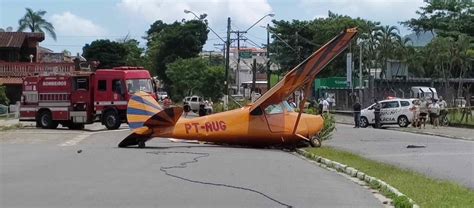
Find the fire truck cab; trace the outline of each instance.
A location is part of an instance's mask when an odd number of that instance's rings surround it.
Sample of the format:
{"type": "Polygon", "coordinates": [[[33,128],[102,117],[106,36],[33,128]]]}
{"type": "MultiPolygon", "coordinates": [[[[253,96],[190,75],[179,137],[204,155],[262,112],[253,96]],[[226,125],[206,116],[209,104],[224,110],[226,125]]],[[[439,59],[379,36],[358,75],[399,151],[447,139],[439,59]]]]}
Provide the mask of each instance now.
{"type": "Polygon", "coordinates": [[[27,77],[23,79],[23,94],[20,109],[20,121],[36,121],[37,127],[52,129],[56,128],[58,124],[73,129],[83,129],[84,125],[99,121],[109,129],[115,129],[119,128],[122,122],[126,122],[126,112],[128,100],[133,94],[139,91],[147,92],[156,97],[155,87],[148,71],[140,67],[118,67],[111,69],[100,69],[95,72],[76,72],[71,74],[55,75],[42,75],[27,77]]]}

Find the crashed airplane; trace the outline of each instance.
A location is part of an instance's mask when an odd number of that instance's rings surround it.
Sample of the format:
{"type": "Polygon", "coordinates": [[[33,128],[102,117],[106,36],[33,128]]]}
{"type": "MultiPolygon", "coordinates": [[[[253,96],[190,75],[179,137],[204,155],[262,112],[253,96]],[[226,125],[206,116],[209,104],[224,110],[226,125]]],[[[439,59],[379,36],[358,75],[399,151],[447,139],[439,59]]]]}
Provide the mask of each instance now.
{"type": "Polygon", "coordinates": [[[134,132],[119,143],[118,147],[126,147],[134,145],[145,148],[145,142],[153,138],[173,138],[187,140],[195,140],[219,144],[259,146],[284,145],[296,145],[303,142],[313,146],[321,146],[321,141],[318,136],[323,126],[323,120],[321,116],[302,113],[305,101],[310,92],[314,80],[324,67],[339,54],[345,50],[358,33],[356,27],[345,30],[338,35],[285,75],[283,79],[254,102],[238,109],[228,111],[205,116],[187,119],[182,117],[183,107],[174,107],[163,109],[150,94],[140,92],[129,99],[127,114],[129,126],[134,132]],[[285,101],[295,90],[304,90],[304,97],[297,112],[285,101]]]}

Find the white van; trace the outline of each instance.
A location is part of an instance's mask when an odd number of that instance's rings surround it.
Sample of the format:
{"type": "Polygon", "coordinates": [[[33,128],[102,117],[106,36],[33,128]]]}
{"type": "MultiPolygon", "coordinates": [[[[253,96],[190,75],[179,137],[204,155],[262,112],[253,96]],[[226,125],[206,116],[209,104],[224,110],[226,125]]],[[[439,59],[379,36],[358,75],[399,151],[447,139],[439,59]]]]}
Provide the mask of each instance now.
{"type": "Polygon", "coordinates": [[[433,98],[438,100],[439,99],[438,96],[436,89],[431,87],[419,86],[414,86],[412,87],[411,88],[410,97],[415,98],[421,99],[424,98],[428,100],[432,99],[433,98]]]}

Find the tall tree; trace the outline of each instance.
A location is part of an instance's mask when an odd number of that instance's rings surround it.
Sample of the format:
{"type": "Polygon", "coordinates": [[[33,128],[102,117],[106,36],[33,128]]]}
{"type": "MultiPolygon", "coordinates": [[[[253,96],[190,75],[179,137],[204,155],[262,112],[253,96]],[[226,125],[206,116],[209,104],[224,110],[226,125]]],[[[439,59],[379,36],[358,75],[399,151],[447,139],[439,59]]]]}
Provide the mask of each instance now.
{"type": "Polygon", "coordinates": [[[171,86],[172,98],[175,100],[179,100],[188,95],[200,95],[206,98],[209,98],[215,101],[222,97],[224,77],[225,69],[221,66],[215,66],[209,65],[208,59],[204,59],[197,57],[199,58],[177,59],[175,62],[168,64],[166,74],[173,83],[171,86]]]}
{"type": "MultiPolygon", "coordinates": [[[[270,48],[274,51],[271,58],[273,62],[278,64],[281,68],[281,74],[291,69],[321,46],[345,29],[352,27],[358,27],[361,33],[366,33],[369,29],[370,24],[376,25],[379,24],[358,18],[353,18],[329,12],[328,17],[326,18],[319,18],[309,21],[298,21],[300,20],[286,21],[282,20],[278,21],[273,21],[274,25],[270,30],[274,40],[271,44],[270,48]]],[[[340,56],[327,66],[328,70],[324,70],[320,76],[345,76],[345,56],[340,56]]],[[[354,41],[351,48],[354,48],[356,43],[354,41]]]]}
{"type": "Polygon", "coordinates": [[[386,68],[388,59],[395,58],[394,50],[401,41],[401,37],[399,34],[399,29],[395,26],[390,26],[386,25],[388,26],[380,27],[379,45],[378,49],[379,51],[379,55],[378,59],[381,67],[382,67],[381,74],[381,78],[382,76],[383,78],[386,73],[386,68]]]}
{"type": "Polygon", "coordinates": [[[401,23],[409,27],[418,33],[426,31],[431,31],[435,32],[441,36],[446,37],[448,36],[456,38],[461,34],[465,34],[472,37],[474,34],[474,2],[471,0],[426,0],[427,6],[421,7],[417,14],[421,16],[417,17],[401,23]]]}
{"type": "Polygon", "coordinates": [[[139,43],[137,40],[133,39],[128,39],[120,42],[120,44],[122,44],[126,50],[125,63],[125,65],[130,66],[144,66],[146,65],[145,61],[145,57],[143,56],[144,50],[143,48],[139,47],[139,43]]]}
{"type": "Polygon", "coordinates": [[[124,45],[117,42],[112,41],[108,40],[96,40],[88,44],[83,47],[83,55],[87,60],[92,61],[100,61],[99,68],[109,68],[126,65],[127,50],[124,45]]]}
{"type": "Polygon", "coordinates": [[[18,30],[19,32],[24,31],[28,29],[32,32],[37,32],[44,33],[43,29],[44,30],[55,40],[56,40],[56,35],[54,27],[51,23],[46,21],[43,17],[46,13],[47,12],[42,10],[36,11],[31,10],[33,9],[27,8],[26,9],[26,13],[23,18],[22,17],[19,21],[19,26],[18,30]]]}
{"type": "Polygon", "coordinates": [[[147,32],[148,48],[147,55],[151,60],[153,69],[161,80],[165,83],[165,87],[173,84],[172,80],[169,79],[166,72],[168,68],[167,65],[180,58],[186,59],[187,58],[197,57],[207,39],[208,30],[206,21],[200,20],[194,20],[179,22],[175,22],[171,24],[166,24],[159,20],[152,24],[150,28],[147,32]]]}

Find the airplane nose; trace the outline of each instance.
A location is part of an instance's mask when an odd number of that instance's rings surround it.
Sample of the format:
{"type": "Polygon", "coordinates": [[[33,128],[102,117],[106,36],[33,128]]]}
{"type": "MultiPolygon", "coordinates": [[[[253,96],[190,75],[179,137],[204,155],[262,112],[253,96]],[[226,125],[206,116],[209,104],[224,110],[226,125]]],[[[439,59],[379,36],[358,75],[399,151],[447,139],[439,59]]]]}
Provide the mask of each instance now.
{"type": "Polygon", "coordinates": [[[318,133],[322,130],[323,126],[324,120],[321,115],[308,115],[307,119],[306,117],[305,120],[308,128],[308,132],[310,136],[314,135],[318,133]]]}

